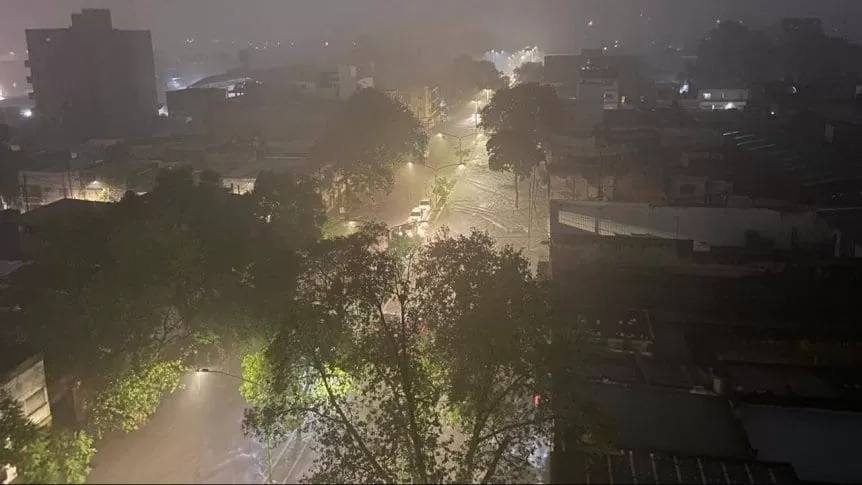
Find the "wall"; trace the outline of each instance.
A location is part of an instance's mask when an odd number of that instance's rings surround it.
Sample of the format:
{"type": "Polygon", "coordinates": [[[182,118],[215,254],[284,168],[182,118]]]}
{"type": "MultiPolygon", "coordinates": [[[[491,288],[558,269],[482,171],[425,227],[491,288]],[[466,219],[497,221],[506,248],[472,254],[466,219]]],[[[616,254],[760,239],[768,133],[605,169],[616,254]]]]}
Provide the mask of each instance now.
{"type": "Polygon", "coordinates": [[[701,110],[728,109],[744,109],[749,98],[749,93],[747,89],[699,89],[698,94],[699,106],[701,110]]]}
{"type": "Polygon", "coordinates": [[[605,237],[592,234],[574,234],[570,236],[552,240],[553,264],[558,267],[570,267],[577,264],[601,262],[611,262],[615,264],[628,263],[656,265],[668,265],[687,259],[680,256],[689,253],[679,247],[686,242],[668,239],[643,237],[605,237]]]}
{"type": "Polygon", "coordinates": [[[774,240],[776,249],[791,249],[791,233],[796,228],[799,244],[832,244],[832,235],[828,225],[813,212],[799,212],[795,213],[756,208],[743,209],[703,207],[663,207],[637,203],[591,202],[560,202],[559,222],[581,229],[607,235],[652,235],[658,237],[695,240],[695,246],[703,250],[709,246],[746,247],[746,231],[757,231],[760,236],[774,240]]]}
{"type": "Polygon", "coordinates": [[[33,422],[40,425],[49,425],[52,419],[46,384],[44,363],[41,356],[33,356],[5,375],[2,385],[12,398],[20,402],[25,416],[33,422]]]}
{"type": "Polygon", "coordinates": [[[103,188],[97,184],[85,182],[78,171],[57,171],[53,172],[43,171],[20,171],[19,176],[19,183],[21,187],[22,205],[26,211],[66,198],[97,201],[104,200],[103,188]]]}
{"type": "Polygon", "coordinates": [[[695,176],[675,175],[670,177],[670,185],[668,193],[668,199],[676,201],[686,201],[703,204],[706,200],[706,189],[708,177],[704,176],[695,176]]]}

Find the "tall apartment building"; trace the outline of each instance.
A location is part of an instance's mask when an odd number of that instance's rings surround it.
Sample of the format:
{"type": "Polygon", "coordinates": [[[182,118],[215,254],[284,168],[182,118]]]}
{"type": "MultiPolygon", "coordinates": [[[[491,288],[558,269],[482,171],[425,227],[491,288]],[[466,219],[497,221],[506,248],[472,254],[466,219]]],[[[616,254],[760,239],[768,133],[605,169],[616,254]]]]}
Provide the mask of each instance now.
{"type": "Polygon", "coordinates": [[[26,30],[29,58],[25,63],[32,73],[28,79],[33,88],[32,96],[36,102],[35,114],[48,135],[71,139],[122,137],[134,133],[146,121],[157,114],[157,97],[152,39],[149,31],[137,30],[120,30],[113,28],[110,11],[106,9],[83,9],[81,13],[71,14],[72,25],[67,28],[26,30]]]}

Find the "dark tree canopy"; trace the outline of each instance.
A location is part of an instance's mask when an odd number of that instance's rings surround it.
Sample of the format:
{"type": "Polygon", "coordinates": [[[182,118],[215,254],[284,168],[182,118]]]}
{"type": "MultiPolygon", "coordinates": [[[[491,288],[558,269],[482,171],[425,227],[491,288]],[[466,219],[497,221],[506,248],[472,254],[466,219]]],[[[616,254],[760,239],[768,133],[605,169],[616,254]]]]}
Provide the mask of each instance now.
{"type": "MultiPolygon", "coordinates": [[[[270,298],[277,287],[280,295],[290,292],[300,267],[300,253],[319,239],[323,208],[312,181],[300,176],[261,174],[252,195],[233,195],[221,186],[219,174],[203,174],[198,183],[188,167],[160,172],[156,189],[142,197],[132,194],[98,212],[80,214],[75,222],[42,233],[47,243],[37,260],[15,272],[11,296],[22,309],[23,327],[30,341],[43,350],[50,369],[61,369],[82,381],[82,391],[93,404],[93,418],[98,430],[138,428],[155,410],[162,394],[176,389],[180,375],[206,353],[242,338],[250,330],[243,326],[252,315],[263,316],[280,300],[270,298]]],[[[265,324],[258,329],[267,334],[265,324]]]]}
{"type": "Polygon", "coordinates": [[[264,355],[265,364],[254,365],[255,377],[265,377],[264,394],[254,393],[256,406],[247,413],[246,422],[249,432],[282,434],[299,423],[316,436],[318,456],[309,479],[314,482],[365,483],[457,483],[522,481],[536,472],[527,458],[544,442],[547,447],[554,408],[549,398],[536,405],[534,395],[549,396],[550,337],[559,321],[545,299],[546,290],[531,277],[525,257],[508,247],[498,249],[487,234],[474,232],[467,236],[449,237],[445,232],[413,253],[373,251],[380,229],[371,226],[351,236],[324,241],[311,255],[291,306],[264,355]]]}
{"type": "Polygon", "coordinates": [[[327,132],[314,149],[313,157],[330,184],[336,185],[341,184],[349,195],[360,198],[379,192],[389,192],[394,184],[394,169],[409,161],[423,158],[427,145],[427,135],[421,125],[404,105],[391,99],[380,91],[371,88],[358,91],[344,105],[329,125],[327,132]]]}
{"type": "Polygon", "coordinates": [[[526,62],[514,69],[515,80],[520,83],[542,82],[544,75],[544,65],[540,62],[526,62]]]}
{"type": "Polygon", "coordinates": [[[490,61],[482,60],[475,60],[468,56],[460,56],[455,58],[446,76],[447,93],[455,102],[466,100],[473,92],[483,89],[498,89],[504,86],[502,75],[490,61]]]}
{"type": "Polygon", "coordinates": [[[531,173],[533,169],[546,159],[546,151],[550,145],[550,136],[558,129],[562,114],[562,107],[552,87],[535,83],[524,83],[497,91],[491,101],[481,112],[481,127],[491,133],[486,145],[489,155],[489,168],[496,171],[511,171],[515,176],[515,205],[517,208],[519,194],[517,181],[522,177],[531,173]]]}

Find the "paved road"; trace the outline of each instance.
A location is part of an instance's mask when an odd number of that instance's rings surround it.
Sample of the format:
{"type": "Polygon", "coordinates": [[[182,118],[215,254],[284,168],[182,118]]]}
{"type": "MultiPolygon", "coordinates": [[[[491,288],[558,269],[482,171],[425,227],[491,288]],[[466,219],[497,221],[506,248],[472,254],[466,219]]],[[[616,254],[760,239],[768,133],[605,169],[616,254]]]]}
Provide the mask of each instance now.
{"type": "Polygon", "coordinates": [[[548,246],[541,243],[548,240],[548,210],[545,188],[536,181],[533,192],[533,203],[529,204],[530,180],[520,181],[519,186],[520,194],[519,209],[514,208],[514,179],[511,174],[494,172],[488,169],[488,155],[484,147],[485,137],[480,137],[469,160],[457,177],[458,181],[446,206],[435,223],[436,227],[448,226],[454,234],[467,232],[474,228],[486,231],[502,244],[508,244],[518,249],[523,249],[533,263],[548,257],[548,246]]]}
{"type": "MultiPolygon", "coordinates": [[[[265,483],[267,474],[266,453],[263,443],[244,436],[241,430],[243,412],[247,404],[238,391],[239,383],[233,378],[217,374],[192,374],[183,379],[185,388],[166,399],[154,417],[144,428],[132,433],[109,436],[97,443],[98,452],[93,462],[93,468],[88,483],[265,483]]],[[[276,446],[273,452],[274,480],[279,483],[296,483],[309,466],[312,456],[307,447],[307,440],[300,442],[293,436],[286,441],[276,446]]],[[[232,373],[237,373],[239,368],[231,368],[232,373]]]]}
{"type": "Polygon", "coordinates": [[[393,192],[376,203],[357,212],[354,218],[367,221],[376,220],[392,226],[404,223],[411,209],[424,197],[429,197],[435,175],[440,175],[457,181],[448,203],[433,224],[432,231],[447,225],[454,234],[469,232],[473,228],[485,230],[500,242],[523,250],[533,263],[548,257],[548,246],[542,242],[548,240],[548,213],[545,187],[538,183],[534,184],[533,204],[529,204],[530,180],[519,182],[520,196],[520,209],[514,209],[514,181],[511,174],[491,172],[488,168],[488,156],[484,146],[486,139],[483,135],[475,136],[475,105],[467,103],[453,114],[451,123],[441,128],[442,136],[432,135],[429,141],[430,155],[428,166],[415,164],[404,167],[396,175],[396,183],[393,192]],[[465,167],[458,167],[455,151],[459,145],[456,137],[460,137],[463,148],[473,150],[465,159],[465,167]]]}

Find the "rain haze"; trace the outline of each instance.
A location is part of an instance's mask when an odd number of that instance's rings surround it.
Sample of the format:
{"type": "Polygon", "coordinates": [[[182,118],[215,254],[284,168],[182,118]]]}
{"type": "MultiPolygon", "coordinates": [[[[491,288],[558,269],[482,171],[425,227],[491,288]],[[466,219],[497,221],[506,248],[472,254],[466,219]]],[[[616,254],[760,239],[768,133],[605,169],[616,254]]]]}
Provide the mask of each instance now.
{"type": "Polygon", "coordinates": [[[862,230],[862,0],[0,0],[0,483],[772,483],[862,483],[862,331],[862,230]]]}

